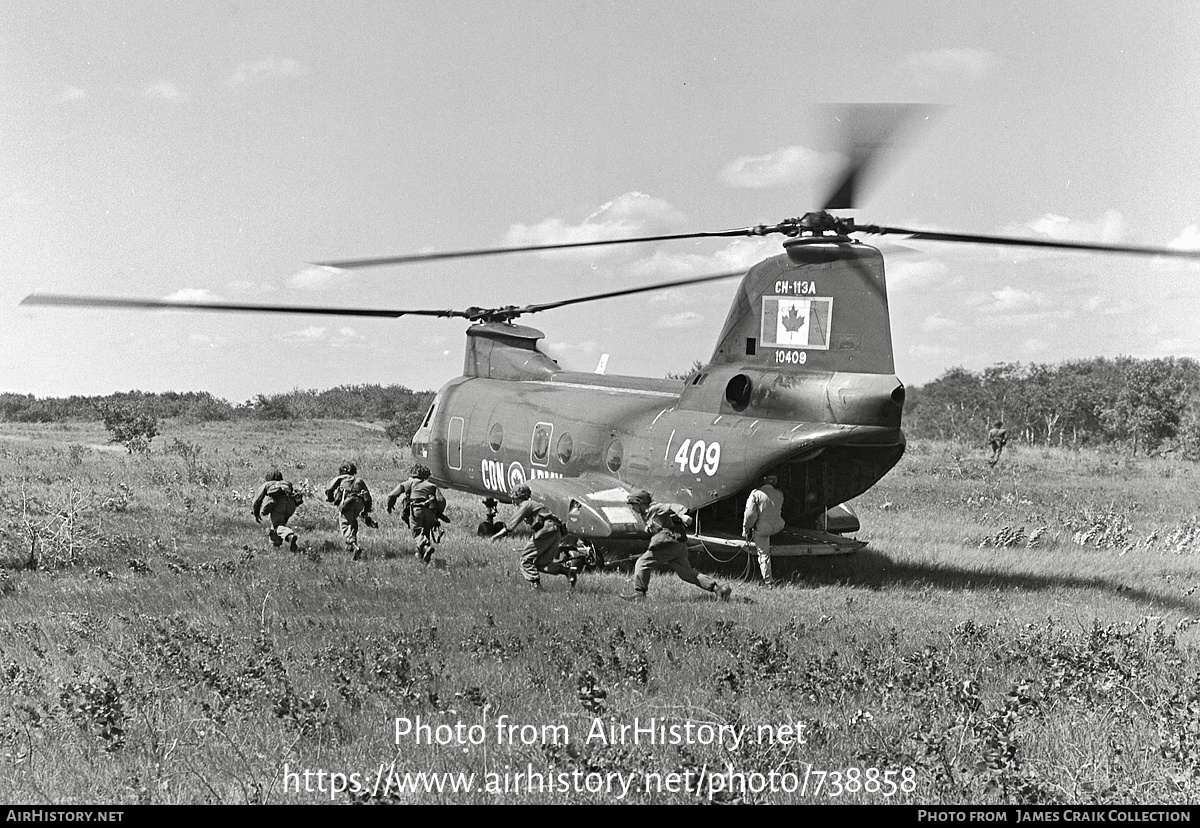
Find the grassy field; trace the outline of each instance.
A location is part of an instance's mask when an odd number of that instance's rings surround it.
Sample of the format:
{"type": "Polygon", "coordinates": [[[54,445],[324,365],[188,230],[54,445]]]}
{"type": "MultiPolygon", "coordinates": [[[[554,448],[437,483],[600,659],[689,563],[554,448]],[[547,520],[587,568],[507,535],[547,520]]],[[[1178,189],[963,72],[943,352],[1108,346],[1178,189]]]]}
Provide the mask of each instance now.
{"type": "Polygon", "coordinates": [[[484,509],[476,500],[450,493],[452,523],[433,567],[421,566],[399,520],[381,514],[380,530],[363,529],[364,562],[351,563],[338,540],[333,509],[315,495],[345,458],[354,459],[379,498],[404,477],[410,460],[378,431],[345,422],[291,425],[165,426],[146,457],[111,450],[99,425],[0,426],[0,683],[0,800],[12,803],[508,803],[725,802],[884,803],[1191,803],[1200,799],[1200,697],[1197,693],[1200,537],[1196,466],[1168,460],[1011,447],[998,468],[988,469],[983,450],[917,442],[888,478],[856,502],[868,548],[850,557],[782,562],[787,585],[773,591],[725,571],[735,597],[726,605],[671,576],[656,576],[645,604],[626,605],[627,571],[586,572],[573,596],[558,577],[533,594],[518,576],[515,536],[494,545],[473,535],[484,509]],[[302,536],[297,555],[273,548],[249,515],[251,495],[272,466],[313,493],[292,522],[302,536]]]}

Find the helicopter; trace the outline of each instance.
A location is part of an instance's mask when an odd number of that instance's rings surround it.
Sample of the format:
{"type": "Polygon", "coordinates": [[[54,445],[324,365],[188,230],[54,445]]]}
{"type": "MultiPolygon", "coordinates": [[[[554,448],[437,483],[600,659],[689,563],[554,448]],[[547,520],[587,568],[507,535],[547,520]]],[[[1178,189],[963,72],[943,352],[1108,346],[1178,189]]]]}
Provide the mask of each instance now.
{"type": "Polygon", "coordinates": [[[683,504],[695,517],[694,539],[715,562],[749,553],[741,537],[742,508],[750,491],[769,471],[777,476],[787,528],[772,540],[772,555],[782,557],[849,553],[867,544],[850,537],[862,528],[849,502],[871,488],[901,461],[907,443],[901,426],[906,388],[895,372],[883,253],[856,236],[898,236],[918,240],[1199,259],[1200,251],[941,232],[857,222],[834,212],[852,209],[861,178],[916,108],[896,105],[866,109],[874,129],[849,145],[847,166],[819,210],[772,224],[713,231],[316,262],[321,267],[352,269],[597,246],[722,237],[784,236],[781,252],[745,270],[655,283],[543,303],[441,310],[310,307],[32,293],[21,304],[116,309],[170,309],[397,318],[412,315],[467,319],[463,374],[442,385],[411,441],[412,451],[439,485],[483,498],[488,517],[477,527],[480,534],[494,533],[498,502],[511,502],[510,491],[521,483],[564,524],[569,535],[597,547],[645,538],[645,524],[626,502],[630,493],[644,488],[657,500],[683,504]],[[565,306],[741,277],[712,354],[684,379],[650,378],[565,370],[538,346],[544,333],[515,320],[565,306]]]}

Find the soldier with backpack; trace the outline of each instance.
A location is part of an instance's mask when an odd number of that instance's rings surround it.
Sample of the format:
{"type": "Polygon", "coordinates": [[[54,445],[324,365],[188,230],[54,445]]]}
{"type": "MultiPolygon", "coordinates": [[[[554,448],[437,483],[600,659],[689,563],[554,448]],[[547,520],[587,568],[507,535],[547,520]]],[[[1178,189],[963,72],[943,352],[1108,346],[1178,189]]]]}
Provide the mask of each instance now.
{"type": "Polygon", "coordinates": [[[517,510],[511,519],[490,538],[495,541],[515,530],[523,522],[529,523],[533,534],[521,553],[520,566],[522,576],[534,590],[541,590],[540,573],[564,575],[568,580],[569,590],[574,590],[578,576],[575,568],[556,561],[565,532],[565,526],[547,508],[532,500],[532,493],[529,485],[521,484],[513,489],[510,495],[517,510]]]}
{"type": "Polygon", "coordinates": [[[263,515],[269,519],[268,537],[274,547],[281,547],[285,542],[293,553],[297,551],[298,537],[294,530],[287,526],[287,522],[303,500],[303,495],[293,487],[291,483],[283,480],[283,474],[278,470],[272,470],[266,474],[265,481],[259,489],[252,503],[252,514],[256,522],[261,523],[263,515]]]}
{"type": "Polygon", "coordinates": [[[414,538],[419,538],[417,555],[423,563],[430,563],[441,535],[440,524],[450,520],[445,516],[446,502],[444,495],[436,484],[430,480],[430,468],[418,463],[410,471],[410,478],[400,484],[389,493],[387,499],[387,513],[392,513],[399,499],[402,519],[410,528],[414,538]]]}
{"type": "Polygon", "coordinates": [[[372,500],[371,494],[364,480],[357,476],[357,465],[348,461],[340,466],[338,476],[333,479],[326,488],[325,493],[327,500],[339,509],[339,529],[353,560],[361,560],[362,550],[358,542],[358,521],[360,517],[367,526],[377,528],[375,521],[371,518],[372,500]]]}
{"type": "Polygon", "coordinates": [[[730,601],[731,588],[696,572],[690,565],[686,543],[687,532],[693,520],[681,504],[652,502],[652,495],[643,489],[628,495],[627,502],[630,508],[642,518],[651,537],[647,551],[636,560],[634,572],[634,593],[619,596],[626,600],[642,600],[646,598],[652,571],[658,570],[674,571],[681,579],[715,595],[722,601],[730,601]]]}

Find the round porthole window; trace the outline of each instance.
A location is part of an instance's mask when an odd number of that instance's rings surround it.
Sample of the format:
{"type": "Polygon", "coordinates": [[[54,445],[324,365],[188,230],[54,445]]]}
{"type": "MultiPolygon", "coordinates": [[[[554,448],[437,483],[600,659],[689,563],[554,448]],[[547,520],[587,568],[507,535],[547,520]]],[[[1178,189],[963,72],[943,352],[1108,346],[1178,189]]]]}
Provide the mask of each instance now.
{"type": "Polygon", "coordinates": [[[606,463],[607,467],[610,471],[617,472],[620,468],[623,462],[623,456],[624,448],[621,439],[614,439],[609,445],[606,455],[606,463]]]}
{"type": "Polygon", "coordinates": [[[488,439],[488,445],[494,451],[499,451],[502,445],[504,433],[503,426],[499,423],[494,423],[491,427],[488,439]]]}
{"type": "Polygon", "coordinates": [[[573,439],[569,433],[565,433],[561,435],[557,445],[557,456],[560,462],[564,464],[568,463],[571,459],[573,455],[573,439]]]}

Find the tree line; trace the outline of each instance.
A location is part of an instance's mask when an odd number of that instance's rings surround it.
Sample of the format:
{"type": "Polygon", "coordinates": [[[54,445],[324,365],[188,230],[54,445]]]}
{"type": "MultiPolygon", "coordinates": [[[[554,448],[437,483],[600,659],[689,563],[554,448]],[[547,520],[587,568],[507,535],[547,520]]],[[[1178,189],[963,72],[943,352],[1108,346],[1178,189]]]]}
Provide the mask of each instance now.
{"type": "Polygon", "coordinates": [[[71,396],[63,398],[37,398],[32,395],[0,393],[0,422],[58,422],[70,420],[102,420],[111,431],[113,422],[129,422],[141,417],[144,423],[166,419],[197,423],[245,419],[254,420],[348,419],[387,423],[390,437],[392,431],[409,436],[416,431],[434,396],[432,391],[417,392],[400,385],[345,385],[321,391],[296,389],[285,393],[258,396],[237,406],[206,392],[151,392],[131,391],[99,396],[71,396]]]}
{"type": "Polygon", "coordinates": [[[1073,447],[1110,445],[1149,455],[1173,451],[1190,459],[1200,459],[1200,363],[1190,358],[1139,359],[1120,357],[1072,361],[1056,364],[999,363],[978,373],[959,367],[922,386],[908,388],[905,410],[905,432],[911,437],[981,443],[991,422],[1003,420],[1011,441],[1034,445],[1073,447]]]}
{"type": "MultiPolygon", "coordinates": [[[[1173,451],[1190,459],[1200,459],[1200,363],[1190,358],[1139,359],[1120,357],[1091,359],[1052,364],[1000,363],[976,373],[958,366],[925,385],[908,387],[904,421],[909,437],[981,443],[991,422],[1003,420],[1013,442],[1061,447],[1122,446],[1134,453],[1152,454],[1173,451]]],[[[253,420],[347,419],[386,423],[389,438],[406,439],[416,431],[435,394],[431,391],[415,391],[400,385],[345,385],[321,391],[297,389],[281,394],[259,395],[237,406],[206,392],[123,392],[100,396],[45,398],[0,392],[0,422],[55,422],[71,420],[102,420],[112,430],[112,422],[171,419],[194,423],[242,419],[253,420]]]]}

